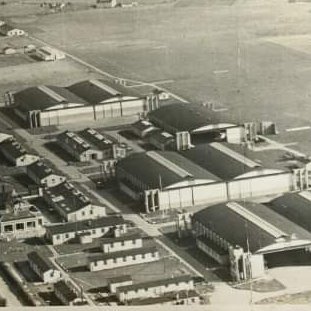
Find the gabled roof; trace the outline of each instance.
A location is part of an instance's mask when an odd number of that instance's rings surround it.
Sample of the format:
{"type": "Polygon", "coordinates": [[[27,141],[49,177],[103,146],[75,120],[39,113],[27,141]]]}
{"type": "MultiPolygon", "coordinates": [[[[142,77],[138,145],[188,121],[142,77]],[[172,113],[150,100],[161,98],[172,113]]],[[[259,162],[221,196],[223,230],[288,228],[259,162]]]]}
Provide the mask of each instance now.
{"type": "Polygon", "coordinates": [[[117,142],[113,140],[113,139],[105,135],[105,136],[100,133],[94,129],[90,128],[87,128],[79,132],[79,135],[84,139],[90,144],[99,150],[103,150],[110,149],[113,144],[117,142]]]}
{"type": "Polygon", "coordinates": [[[117,225],[121,225],[126,223],[124,219],[121,217],[114,216],[111,216],[107,217],[103,217],[95,219],[76,222],[65,223],[54,225],[52,225],[46,226],[47,231],[51,233],[53,235],[58,234],[62,234],[71,232],[75,232],[94,229],[99,228],[112,227],[117,225]]]}
{"type": "Polygon", "coordinates": [[[136,153],[129,156],[117,163],[117,170],[120,169],[125,171],[139,180],[147,187],[150,189],[159,188],[161,185],[163,188],[188,180],[197,180],[209,182],[214,181],[219,181],[219,178],[190,161],[176,152],[162,151],[151,151],[144,153],[136,153]]]}
{"type": "Polygon", "coordinates": [[[12,158],[17,159],[27,153],[25,149],[16,141],[13,139],[9,139],[1,143],[0,144],[0,152],[4,153],[9,154],[12,158]]]}
{"type": "Polygon", "coordinates": [[[33,174],[38,178],[41,180],[53,174],[54,174],[53,170],[47,166],[44,162],[40,161],[37,161],[27,166],[27,172],[29,172],[33,174]]]}
{"type": "Polygon", "coordinates": [[[62,293],[62,294],[67,300],[68,302],[73,301],[77,298],[78,298],[77,294],[67,282],[63,280],[61,280],[54,284],[54,288],[56,292],[62,293]]]}
{"type": "Polygon", "coordinates": [[[236,178],[247,173],[262,169],[261,164],[252,159],[246,157],[242,154],[230,148],[228,144],[215,143],[207,144],[200,144],[191,149],[185,151],[181,151],[181,154],[198,165],[214,174],[220,178],[224,180],[228,180],[236,178]]]}
{"type": "Polygon", "coordinates": [[[45,189],[45,194],[49,200],[53,201],[54,206],[55,205],[67,215],[73,213],[82,209],[91,204],[91,200],[88,197],[78,190],[71,184],[67,182],[65,182],[52,188],[45,189]]]}
{"type": "Polygon", "coordinates": [[[105,80],[100,79],[98,80],[92,80],[82,81],[67,87],[68,90],[92,104],[98,104],[104,101],[115,98],[130,97],[138,97],[136,92],[134,92],[130,89],[124,87],[119,84],[109,82],[105,80]]]}
{"type": "Polygon", "coordinates": [[[28,219],[32,218],[33,219],[38,217],[39,216],[34,214],[27,211],[21,211],[17,213],[7,213],[1,216],[0,221],[3,222],[7,222],[19,220],[28,219]]]}
{"type": "Polygon", "coordinates": [[[297,241],[305,241],[311,245],[311,234],[307,231],[265,206],[261,204],[249,202],[229,202],[215,205],[206,208],[198,212],[193,215],[193,221],[201,223],[230,243],[233,247],[237,245],[242,247],[246,251],[249,245],[250,252],[261,252],[266,247],[273,245],[283,245],[281,243],[285,238],[285,242],[290,240],[297,241]]]}
{"type": "Polygon", "coordinates": [[[174,134],[175,133],[181,131],[187,131],[191,132],[199,129],[203,127],[220,124],[224,125],[221,127],[231,127],[235,125],[223,120],[220,114],[209,109],[203,105],[182,103],[177,103],[163,106],[155,110],[150,112],[148,115],[149,120],[155,124],[156,126],[160,127],[164,130],[174,134]]]}
{"type": "Polygon", "coordinates": [[[47,257],[44,256],[35,251],[34,251],[27,254],[28,260],[32,262],[37,266],[41,273],[45,273],[47,271],[52,270],[56,270],[56,269],[47,257]]]}
{"type": "Polygon", "coordinates": [[[148,140],[155,141],[161,144],[169,144],[174,142],[175,138],[173,135],[166,132],[161,131],[161,130],[151,132],[148,136],[148,140]]]}
{"type": "Polygon", "coordinates": [[[311,232],[311,196],[310,192],[305,191],[298,193],[287,193],[271,201],[268,205],[272,210],[283,216],[305,229],[311,232]]]}
{"type": "Polygon", "coordinates": [[[14,99],[20,110],[27,112],[37,110],[42,111],[47,110],[51,110],[55,107],[62,105],[66,105],[70,106],[70,104],[74,105],[83,106],[88,104],[87,102],[71,92],[65,88],[56,86],[38,86],[34,87],[27,88],[14,94],[14,99]]]}
{"type": "Polygon", "coordinates": [[[64,143],[74,150],[76,152],[80,154],[92,148],[91,147],[82,137],[81,137],[77,134],[71,131],[67,131],[69,130],[66,131],[62,133],[57,136],[58,141],[64,143]]]}
{"type": "Polygon", "coordinates": [[[146,120],[141,120],[137,121],[131,125],[131,127],[137,129],[137,130],[142,131],[149,129],[151,130],[152,129],[156,129],[156,127],[150,122],[146,120]]]}

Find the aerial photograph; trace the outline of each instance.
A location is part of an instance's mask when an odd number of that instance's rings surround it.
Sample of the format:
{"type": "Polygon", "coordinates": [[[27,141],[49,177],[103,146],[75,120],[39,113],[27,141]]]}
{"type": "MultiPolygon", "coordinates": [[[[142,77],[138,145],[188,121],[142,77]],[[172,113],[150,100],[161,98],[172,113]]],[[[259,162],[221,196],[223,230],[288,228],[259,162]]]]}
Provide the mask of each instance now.
{"type": "Polygon", "coordinates": [[[0,4],[0,306],[13,308],[102,307],[125,308],[172,307],[234,310],[292,307],[291,311],[311,305],[311,0],[2,0],[0,4]]]}

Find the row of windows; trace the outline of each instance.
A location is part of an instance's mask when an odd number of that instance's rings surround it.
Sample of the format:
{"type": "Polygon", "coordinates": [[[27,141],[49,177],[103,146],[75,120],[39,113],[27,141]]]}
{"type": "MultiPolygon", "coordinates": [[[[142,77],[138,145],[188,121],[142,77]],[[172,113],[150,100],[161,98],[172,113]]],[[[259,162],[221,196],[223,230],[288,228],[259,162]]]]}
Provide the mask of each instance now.
{"type": "MultiPolygon", "coordinates": [[[[95,214],[94,213],[92,209],[89,211],[90,216],[91,215],[95,214]]],[[[85,210],[84,212],[83,210],[81,213],[82,216],[85,216],[86,214],[85,210]]]]}
{"type": "MultiPolygon", "coordinates": [[[[138,288],[140,289],[132,290],[132,291],[136,293],[139,293],[141,291],[145,292],[152,291],[156,290],[158,288],[138,288]]],[[[168,288],[175,285],[175,286],[179,286],[182,284],[178,283],[169,283],[171,284],[167,284],[160,286],[163,287],[168,288]]],[[[189,281],[188,283],[185,285],[189,285],[189,281]]]]}
{"type": "MultiPolygon", "coordinates": [[[[73,233],[67,233],[65,234],[65,238],[69,238],[75,233],[71,232],[73,233]]],[[[107,229],[105,228],[101,228],[100,231],[102,233],[106,233],[107,229]]],[[[92,234],[96,234],[97,230],[96,232],[96,229],[92,229],[91,232],[92,234]]],[[[61,237],[61,236],[59,233],[57,236],[56,234],[56,238],[58,241],[61,237]]],[[[88,232],[90,232],[89,230],[88,232]]]]}
{"type": "MultiPolygon", "coordinates": [[[[31,221],[26,223],[26,225],[25,227],[25,223],[16,223],[15,226],[16,230],[25,230],[27,227],[27,229],[34,228],[36,227],[36,223],[35,221],[31,221]]],[[[4,225],[4,232],[13,232],[14,229],[14,225],[12,224],[13,225],[9,224],[11,225],[4,225]]],[[[40,219],[39,224],[42,224],[42,220],[41,221],[40,219]]]]}
{"type": "Polygon", "coordinates": [[[205,237],[209,238],[210,239],[215,242],[218,246],[222,247],[224,250],[228,250],[228,242],[224,239],[222,238],[214,232],[208,228],[201,224],[199,224],[200,229],[203,231],[205,237]]]}
{"type": "MultiPolygon", "coordinates": [[[[125,262],[126,262],[129,256],[125,257],[113,258],[113,263],[117,263],[118,261],[118,259],[122,259],[124,263],[125,262]]],[[[93,262],[94,266],[97,266],[99,262],[101,262],[106,265],[108,260],[103,260],[101,261],[95,261],[93,262]]],[[[144,259],[149,256],[145,256],[148,254],[141,254],[141,258],[144,259]]],[[[139,255],[133,255],[132,258],[132,260],[136,260],[139,255]]],[[[151,256],[153,258],[157,257],[157,253],[152,253],[151,256]]]]}
{"type": "MultiPolygon", "coordinates": [[[[136,242],[139,240],[134,239],[133,240],[121,241],[119,243],[122,245],[120,246],[125,246],[125,243],[128,242],[128,243],[132,242],[132,244],[136,245],[136,242]]],[[[110,247],[112,247],[112,248],[116,246],[117,245],[114,245],[119,242],[112,242],[110,243],[110,247]]]]}

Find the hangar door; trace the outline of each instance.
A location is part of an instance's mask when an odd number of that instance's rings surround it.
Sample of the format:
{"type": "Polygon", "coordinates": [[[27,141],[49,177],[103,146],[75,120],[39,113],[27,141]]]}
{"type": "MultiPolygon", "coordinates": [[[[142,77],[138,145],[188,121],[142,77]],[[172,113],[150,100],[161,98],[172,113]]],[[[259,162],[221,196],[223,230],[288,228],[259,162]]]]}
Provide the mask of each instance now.
{"type": "Polygon", "coordinates": [[[296,248],[298,249],[285,250],[267,254],[264,255],[265,265],[269,268],[279,267],[286,266],[294,266],[311,265],[311,251],[304,248],[296,248]]]}

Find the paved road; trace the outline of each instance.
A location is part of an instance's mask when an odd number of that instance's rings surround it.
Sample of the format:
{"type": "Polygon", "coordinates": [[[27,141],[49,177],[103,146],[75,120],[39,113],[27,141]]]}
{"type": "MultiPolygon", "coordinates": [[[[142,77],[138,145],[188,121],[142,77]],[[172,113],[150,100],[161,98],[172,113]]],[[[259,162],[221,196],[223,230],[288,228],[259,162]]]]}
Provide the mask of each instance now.
{"type": "Polygon", "coordinates": [[[49,150],[44,146],[46,141],[39,137],[34,138],[29,132],[23,129],[16,129],[15,132],[26,141],[26,144],[32,149],[36,150],[39,155],[49,160],[61,171],[65,173],[70,179],[74,180],[78,180],[81,182],[86,182],[90,180],[78,171],[77,168],[68,165],[66,161],[63,160],[49,150]]]}
{"type": "MultiPolygon", "coordinates": [[[[56,259],[58,258],[51,258],[51,260],[56,267],[61,271],[63,279],[69,282],[76,288],[77,292],[81,292],[81,287],[58,263],[56,259]]],[[[83,291],[83,297],[87,302],[90,306],[95,306],[96,304],[89,298],[87,294],[83,291]]]]}
{"type": "MultiPolygon", "coordinates": [[[[38,151],[39,154],[47,158],[57,167],[72,179],[83,183],[89,181],[86,176],[82,174],[74,167],[67,166],[65,162],[52,153],[43,146],[44,141],[39,138],[35,139],[26,131],[21,129],[16,130],[16,132],[27,141],[31,147],[38,151]]],[[[192,262],[184,255],[179,254],[174,250],[172,245],[170,246],[168,241],[164,240],[157,226],[151,225],[149,224],[137,215],[130,212],[123,215],[125,219],[130,220],[134,223],[149,235],[154,237],[161,245],[182,262],[197,275],[203,275],[205,274],[202,267],[194,267],[194,263],[192,262]]],[[[234,290],[226,284],[221,282],[216,284],[216,292],[212,297],[210,302],[218,304],[228,303],[233,304],[236,300],[239,305],[249,304],[249,292],[234,290]]],[[[68,57],[92,70],[112,79],[117,79],[121,78],[112,75],[80,59],[69,53],[65,53],[68,57]]],[[[165,91],[172,97],[182,102],[189,102],[181,97],[172,93],[166,89],[158,86],[154,83],[146,83],[142,81],[128,80],[125,79],[126,82],[142,85],[147,85],[165,91]]],[[[116,212],[120,212],[119,208],[101,196],[93,189],[87,185],[83,185],[83,187],[94,195],[101,202],[116,212]]],[[[265,139],[270,143],[279,148],[296,154],[300,156],[303,155],[296,151],[270,140],[265,139]]],[[[34,40],[44,45],[49,45],[48,43],[35,37],[29,36],[34,40]]],[[[69,278],[70,278],[74,285],[74,281],[64,270],[64,275],[69,278]]],[[[7,123],[9,127],[11,124],[7,123]]]]}
{"type": "Polygon", "coordinates": [[[0,294],[1,296],[6,298],[8,307],[19,307],[23,305],[21,303],[17,298],[12,292],[8,286],[2,278],[0,276],[0,294]]]}
{"type": "MultiPolygon", "coordinates": [[[[99,202],[108,207],[115,212],[120,213],[121,211],[118,207],[99,194],[98,192],[88,185],[90,181],[87,177],[79,172],[76,167],[68,166],[67,163],[59,158],[47,149],[44,146],[45,141],[39,138],[34,140],[32,135],[26,131],[22,129],[17,129],[16,131],[21,137],[25,139],[28,145],[30,144],[39,154],[44,156],[52,162],[58,169],[71,178],[80,182],[82,187],[89,192],[95,197],[97,198],[99,202]]],[[[197,275],[202,276],[201,272],[194,268],[182,257],[166,244],[162,241],[157,238],[163,234],[159,230],[160,226],[155,226],[150,224],[141,218],[139,215],[135,214],[129,208],[124,214],[124,208],[122,212],[124,219],[132,221],[135,225],[143,230],[146,234],[155,238],[157,242],[165,248],[181,262],[185,264],[193,273],[197,275]]]]}

